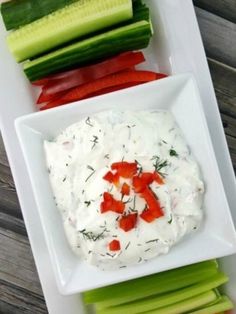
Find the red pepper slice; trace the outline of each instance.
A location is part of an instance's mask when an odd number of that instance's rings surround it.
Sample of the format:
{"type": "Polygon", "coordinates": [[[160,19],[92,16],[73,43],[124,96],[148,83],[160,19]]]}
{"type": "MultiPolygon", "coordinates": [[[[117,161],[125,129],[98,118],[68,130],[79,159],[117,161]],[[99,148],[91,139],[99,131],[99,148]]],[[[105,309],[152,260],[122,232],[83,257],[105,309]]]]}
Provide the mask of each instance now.
{"type": "Polygon", "coordinates": [[[131,68],[136,65],[145,61],[144,56],[142,52],[126,52],[96,64],[91,65],[62,73],[49,77],[45,79],[46,83],[43,88],[40,96],[37,103],[39,103],[51,100],[54,95],[80,85],[99,79],[108,75],[122,71],[131,68]]]}
{"type": "Polygon", "coordinates": [[[145,209],[140,215],[140,217],[144,220],[149,223],[153,222],[156,218],[153,214],[149,209],[145,209]]]}
{"type": "Polygon", "coordinates": [[[104,192],[103,196],[104,200],[100,205],[100,209],[101,213],[106,213],[104,212],[112,211],[121,214],[123,213],[125,209],[125,205],[122,201],[116,200],[114,198],[110,193],[106,192],[104,192]]]}
{"type": "Polygon", "coordinates": [[[132,182],[132,183],[135,193],[140,193],[144,191],[147,187],[147,183],[139,176],[134,176],[132,182]]]}
{"type": "Polygon", "coordinates": [[[161,185],[165,184],[163,177],[157,172],[155,172],[154,171],[153,176],[154,181],[161,185]]]}
{"type": "Polygon", "coordinates": [[[137,215],[135,212],[134,214],[130,214],[122,217],[121,218],[119,221],[119,227],[125,231],[126,232],[127,232],[133,229],[134,228],[135,228],[137,221],[137,215]]]}
{"type": "Polygon", "coordinates": [[[121,190],[121,194],[124,195],[130,195],[130,187],[127,183],[123,183],[121,190]]]}
{"type": "Polygon", "coordinates": [[[137,168],[137,163],[131,163],[123,161],[121,162],[117,162],[112,164],[111,167],[112,170],[117,170],[117,172],[121,177],[126,178],[131,178],[136,174],[138,167],[137,168]]]}
{"type": "Polygon", "coordinates": [[[153,81],[157,79],[157,75],[155,72],[147,71],[125,71],[113,74],[112,74],[102,78],[71,89],[63,96],[57,99],[50,102],[41,108],[40,110],[43,110],[55,107],[71,102],[83,99],[84,98],[91,94],[109,87],[115,86],[132,82],[146,82],[153,81]]]}
{"type": "Polygon", "coordinates": [[[119,184],[119,174],[117,173],[114,174],[110,171],[108,171],[103,177],[103,179],[107,181],[116,185],[117,187],[119,184]]]}
{"type": "Polygon", "coordinates": [[[109,250],[112,251],[119,251],[121,248],[119,240],[113,240],[107,245],[109,246],[109,250]]]}
{"type": "Polygon", "coordinates": [[[152,214],[155,218],[158,218],[164,215],[164,214],[160,205],[159,201],[154,194],[149,188],[147,188],[141,193],[141,197],[145,199],[146,203],[147,203],[148,209],[152,214]]]}
{"type": "Polygon", "coordinates": [[[149,172],[142,172],[140,178],[141,176],[141,178],[146,184],[147,185],[151,185],[149,184],[153,183],[154,177],[153,179],[153,174],[149,172]]]}

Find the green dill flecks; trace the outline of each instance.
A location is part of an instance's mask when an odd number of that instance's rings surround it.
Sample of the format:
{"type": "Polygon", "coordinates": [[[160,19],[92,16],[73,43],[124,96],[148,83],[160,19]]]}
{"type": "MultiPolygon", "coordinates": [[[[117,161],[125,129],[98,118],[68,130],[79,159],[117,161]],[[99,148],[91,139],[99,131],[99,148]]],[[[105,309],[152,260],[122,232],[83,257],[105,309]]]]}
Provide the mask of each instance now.
{"type": "Polygon", "coordinates": [[[125,204],[129,203],[133,200],[132,199],[130,196],[126,201],[122,202],[125,204]]]}
{"type": "Polygon", "coordinates": [[[160,160],[160,157],[156,155],[155,155],[150,159],[154,161],[153,166],[156,172],[159,172],[161,175],[161,171],[160,170],[168,165],[168,164],[167,160],[160,160]]]}
{"type": "Polygon", "coordinates": [[[106,253],[106,255],[107,255],[113,258],[117,255],[115,254],[106,253]]]}
{"type": "Polygon", "coordinates": [[[87,207],[89,207],[91,203],[91,201],[84,201],[84,203],[85,203],[87,207]]]}
{"type": "Polygon", "coordinates": [[[119,267],[120,269],[128,267],[124,265],[119,267]]]}
{"type": "Polygon", "coordinates": [[[142,261],[142,257],[139,257],[138,263],[140,263],[142,261]]]}
{"type": "Polygon", "coordinates": [[[70,166],[68,165],[70,164],[66,163],[66,167],[70,166]]]}
{"type": "Polygon", "coordinates": [[[110,158],[109,154],[106,154],[104,157],[104,159],[109,159],[110,158]]]}
{"type": "Polygon", "coordinates": [[[130,241],[129,241],[125,248],[125,250],[127,250],[131,243],[130,241]]]}
{"type": "Polygon", "coordinates": [[[154,239],[144,242],[147,244],[154,242],[158,242],[160,240],[157,238],[155,239],[154,239]]]}
{"type": "Polygon", "coordinates": [[[165,144],[169,144],[164,140],[161,141],[165,144]]]}
{"type": "Polygon", "coordinates": [[[90,117],[87,117],[86,121],[85,119],[85,123],[91,127],[93,127],[92,123],[91,122],[90,117]]]}
{"type": "Polygon", "coordinates": [[[66,176],[65,176],[62,181],[63,182],[65,182],[67,178],[66,176]]]}
{"type": "Polygon", "coordinates": [[[129,208],[131,211],[135,211],[136,203],[136,197],[135,195],[133,199],[133,203],[132,207],[129,207],[129,208]]]}
{"type": "Polygon", "coordinates": [[[144,251],[145,252],[151,251],[150,250],[150,248],[149,248],[144,251]]]}
{"type": "Polygon", "coordinates": [[[173,149],[170,149],[169,152],[170,157],[171,156],[178,157],[179,156],[177,152],[173,149]]]}
{"type": "Polygon", "coordinates": [[[95,172],[96,172],[94,168],[89,165],[87,165],[87,168],[92,171],[90,175],[86,178],[85,182],[87,182],[95,172]]]}
{"type": "Polygon", "coordinates": [[[80,233],[83,235],[84,239],[94,241],[94,242],[100,239],[103,239],[105,237],[104,234],[106,231],[106,229],[104,229],[101,233],[97,234],[96,234],[90,231],[86,231],[86,229],[82,229],[84,230],[79,230],[79,234],[80,233]]]}
{"type": "Polygon", "coordinates": [[[168,224],[171,224],[173,220],[172,214],[171,217],[168,222],[168,224]]]}
{"type": "Polygon", "coordinates": [[[135,162],[138,166],[138,176],[143,170],[142,165],[138,162],[139,161],[135,159],[135,162]]]}
{"type": "Polygon", "coordinates": [[[94,135],[93,136],[93,140],[91,140],[89,141],[93,143],[91,150],[92,149],[99,143],[98,140],[98,136],[94,135]]]}

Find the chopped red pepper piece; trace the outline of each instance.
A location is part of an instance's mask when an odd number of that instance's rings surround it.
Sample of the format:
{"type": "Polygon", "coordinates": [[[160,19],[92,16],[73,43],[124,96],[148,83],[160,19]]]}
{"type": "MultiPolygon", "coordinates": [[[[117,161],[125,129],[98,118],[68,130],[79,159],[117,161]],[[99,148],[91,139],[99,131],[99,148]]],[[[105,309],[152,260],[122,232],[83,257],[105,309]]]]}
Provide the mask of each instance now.
{"type": "Polygon", "coordinates": [[[141,197],[145,199],[146,203],[147,203],[148,209],[152,214],[155,218],[158,218],[164,215],[164,214],[161,208],[159,201],[154,194],[149,188],[147,188],[141,193],[141,197]]]}
{"type": "Polygon", "coordinates": [[[138,168],[136,163],[131,163],[123,161],[121,162],[117,162],[112,164],[111,167],[112,170],[117,170],[117,172],[121,177],[126,178],[132,178],[136,173],[138,168]]]}
{"type": "Polygon", "coordinates": [[[119,240],[113,240],[107,245],[109,246],[109,250],[112,251],[119,251],[121,248],[119,240]]]}
{"type": "Polygon", "coordinates": [[[100,209],[101,213],[104,213],[108,211],[112,211],[121,214],[123,213],[125,208],[125,204],[122,201],[116,200],[114,198],[110,193],[106,192],[103,195],[104,200],[100,205],[100,209]]]}
{"type": "Polygon", "coordinates": [[[144,220],[149,223],[153,222],[156,218],[153,214],[149,209],[145,209],[140,215],[140,217],[144,220]]]}
{"type": "Polygon", "coordinates": [[[132,214],[131,214],[124,216],[123,215],[119,221],[119,227],[125,231],[126,232],[127,232],[133,229],[134,228],[135,228],[137,221],[137,214],[136,213],[132,214]]]}
{"type": "Polygon", "coordinates": [[[130,195],[130,187],[127,183],[123,183],[121,190],[121,194],[124,195],[130,195]]]}
{"type": "Polygon", "coordinates": [[[37,86],[44,85],[43,90],[46,92],[45,95],[51,95],[65,90],[100,78],[132,67],[145,61],[145,58],[142,52],[131,52],[125,52],[118,55],[105,60],[99,63],[67,71],[52,75],[40,80],[33,82],[32,84],[37,86]]]}
{"type": "Polygon", "coordinates": [[[110,171],[108,171],[103,177],[103,179],[118,186],[119,182],[119,174],[117,173],[114,174],[110,171]]]}
{"type": "Polygon", "coordinates": [[[115,86],[132,82],[146,82],[153,81],[157,79],[157,75],[155,72],[147,71],[140,71],[133,70],[129,71],[124,71],[109,75],[97,80],[75,87],[71,89],[63,96],[51,101],[39,110],[43,110],[59,106],[64,104],[83,99],[89,95],[105,88],[115,86]]]}
{"type": "Polygon", "coordinates": [[[154,181],[161,185],[165,184],[163,177],[157,172],[156,171],[153,173],[153,177],[154,181]]]}
{"type": "Polygon", "coordinates": [[[151,185],[149,184],[153,183],[154,177],[153,179],[153,174],[149,172],[142,172],[140,178],[141,176],[141,178],[146,184],[147,185],[151,185]]]}
{"type": "Polygon", "coordinates": [[[139,176],[134,176],[132,182],[132,183],[135,193],[140,193],[144,191],[146,189],[147,185],[145,181],[139,176]]]}

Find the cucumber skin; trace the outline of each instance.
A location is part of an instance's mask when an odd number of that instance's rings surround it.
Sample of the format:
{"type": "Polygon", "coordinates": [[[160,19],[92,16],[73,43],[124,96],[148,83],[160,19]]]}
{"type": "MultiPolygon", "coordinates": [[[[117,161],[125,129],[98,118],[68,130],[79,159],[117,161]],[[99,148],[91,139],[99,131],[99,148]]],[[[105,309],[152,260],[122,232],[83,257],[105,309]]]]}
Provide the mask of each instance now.
{"type": "Polygon", "coordinates": [[[65,6],[77,1],[79,0],[38,0],[40,1],[32,0],[10,0],[12,1],[5,2],[1,4],[1,12],[2,16],[5,26],[6,30],[16,29],[22,26],[32,22],[44,16],[64,7],[65,6]]]}
{"type": "Polygon", "coordinates": [[[32,61],[26,62],[24,65],[24,72],[30,81],[34,81],[42,78],[50,74],[58,72],[69,68],[73,66],[81,66],[86,65],[92,62],[95,62],[104,58],[110,57],[122,52],[141,49],[147,47],[151,36],[150,22],[142,21],[127,26],[121,27],[112,31],[107,32],[79,42],[58,50],[47,55],[41,57],[32,61]]]}
{"type": "Polygon", "coordinates": [[[46,53],[51,50],[61,46],[73,40],[84,37],[110,26],[132,19],[133,15],[132,4],[132,0],[80,0],[50,14],[18,29],[10,33],[7,37],[7,43],[9,49],[15,58],[17,62],[21,62],[38,55],[46,53]]]}

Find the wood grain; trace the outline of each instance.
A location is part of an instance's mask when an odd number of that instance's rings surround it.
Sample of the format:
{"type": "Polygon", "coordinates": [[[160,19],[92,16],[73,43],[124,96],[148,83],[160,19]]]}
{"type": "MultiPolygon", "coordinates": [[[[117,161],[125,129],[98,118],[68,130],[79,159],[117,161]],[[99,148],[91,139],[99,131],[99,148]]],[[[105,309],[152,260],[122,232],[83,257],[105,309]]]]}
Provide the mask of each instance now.
{"type": "Polygon", "coordinates": [[[215,14],[234,23],[236,23],[236,4],[235,0],[193,0],[194,5],[199,7],[207,11],[215,14]]]}
{"type": "Polygon", "coordinates": [[[211,58],[219,61],[233,67],[236,67],[236,24],[206,11],[202,9],[196,7],[195,9],[203,41],[207,56],[211,58]]]}

